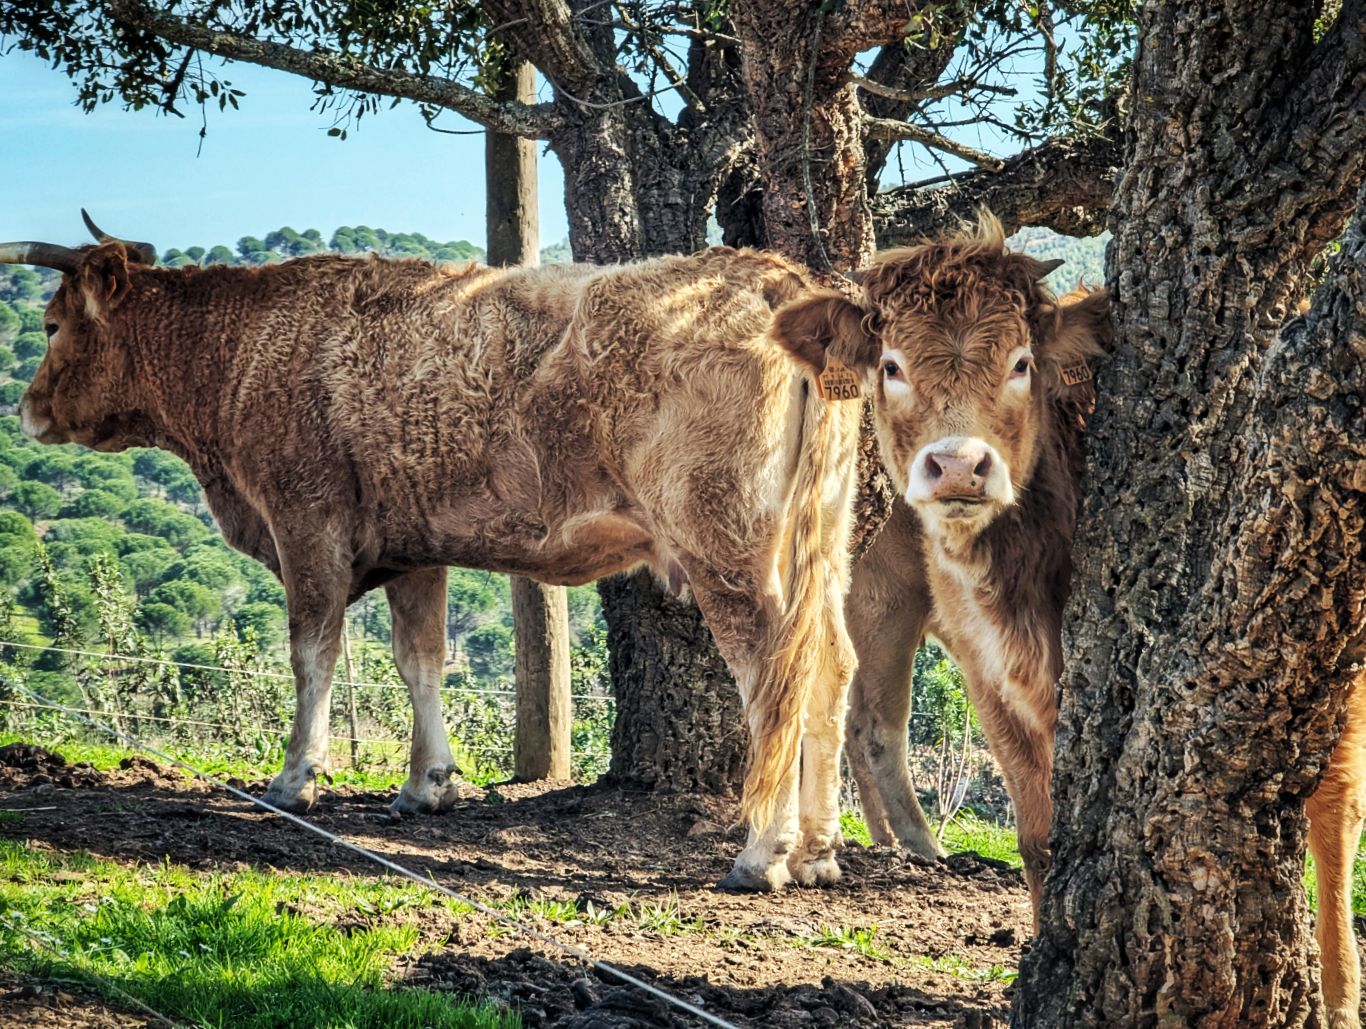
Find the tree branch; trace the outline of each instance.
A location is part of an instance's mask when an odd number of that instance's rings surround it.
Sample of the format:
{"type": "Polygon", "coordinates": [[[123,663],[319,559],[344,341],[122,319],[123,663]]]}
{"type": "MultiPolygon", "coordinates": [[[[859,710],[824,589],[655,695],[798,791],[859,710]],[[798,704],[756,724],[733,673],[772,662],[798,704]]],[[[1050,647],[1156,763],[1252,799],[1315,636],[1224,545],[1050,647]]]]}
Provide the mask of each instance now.
{"type": "MultiPolygon", "coordinates": [[[[610,68],[605,68],[595,55],[593,45],[575,21],[575,13],[564,0],[488,0],[482,5],[490,17],[506,26],[504,34],[516,40],[519,49],[552,82],[578,94],[587,95],[610,68]]],[[[611,0],[602,0],[590,6],[605,6],[611,0]]]]}
{"type": "Polygon", "coordinates": [[[881,141],[913,141],[961,158],[979,167],[994,171],[1000,171],[1005,163],[999,158],[914,124],[878,118],[864,118],[865,137],[881,141]]]}
{"type": "Polygon", "coordinates": [[[878,244],[882,247],[911,244],[972,217],[981,205],[993,210],[1009,234],[1026,225],[1045,225],[1068,235],[1091,236],[1103,231],[1122,154],[1118,140],[1105,138],[1055,139],[1005,161],[1000,171],[973,171],[935,188],[909,186],[881,193],[872,198],[878,244]]]}
{"type": "Polygon", "coordinates": [[[531,106],[514,102],[498,102],[451,79],[375,67],[335,52],[302,50],[288,45],[210,28],[203,24],[153,9],[142,0],[110,0],[108,7],[116,21],[171,43],[235,60],[293,73],[317,81],[365,93],[397,97],[454,111],[489,129],[529,138],[545,138],[558,124],[558,117],[548,105],[531,106]]]}

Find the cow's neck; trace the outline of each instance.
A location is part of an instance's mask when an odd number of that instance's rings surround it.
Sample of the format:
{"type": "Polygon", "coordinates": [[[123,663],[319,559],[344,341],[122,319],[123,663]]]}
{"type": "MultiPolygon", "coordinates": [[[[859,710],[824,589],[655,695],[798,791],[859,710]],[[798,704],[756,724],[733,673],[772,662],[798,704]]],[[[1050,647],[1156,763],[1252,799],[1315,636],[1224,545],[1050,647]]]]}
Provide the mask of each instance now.
{"type": "Polygon", "coordinates": [[[1070,586],[1070,546],[1076,515],[1073,438],[1066,432],[1045,435],[1055,443],[1042,454],[1029,487],[1021,492],[1020,499],[975,538],[959,540],[927,531],[925,541],[928,571],[938,617],[936,621],[954,633],[940,635],[960,664],[972,666],[969,678],[1002,693],[1023,693],[1027,710],[1040,711],[1051,706],[1052,686],[1061,670],[1061,619],[1070,586]]]}

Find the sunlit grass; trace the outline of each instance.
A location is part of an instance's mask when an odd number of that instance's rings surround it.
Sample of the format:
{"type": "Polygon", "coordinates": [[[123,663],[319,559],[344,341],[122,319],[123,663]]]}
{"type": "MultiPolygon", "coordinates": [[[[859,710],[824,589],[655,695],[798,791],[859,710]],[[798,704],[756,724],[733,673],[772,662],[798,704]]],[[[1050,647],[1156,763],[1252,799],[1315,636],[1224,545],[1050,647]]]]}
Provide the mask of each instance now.
{"type": "Polygon", "coordinates": [[[394,958],[418,948],[418,929],[410,922],[388,918],[357,924],[355,915],[393,914],[405,907],[439,903],[416,885],[342,876],[269,875],[263,872],[202,876],[174,864],[125,866],[79,854],[59,854],[0,839],[0,963],[41,977],[78,981],[101,993],[107,980],[161,1012],[204,1026],[245,1027],[320,1025],[343,1027],[515,1027],[516,1020],[438,993],[413,989],[385,989],[385,972],[394,958]]]}

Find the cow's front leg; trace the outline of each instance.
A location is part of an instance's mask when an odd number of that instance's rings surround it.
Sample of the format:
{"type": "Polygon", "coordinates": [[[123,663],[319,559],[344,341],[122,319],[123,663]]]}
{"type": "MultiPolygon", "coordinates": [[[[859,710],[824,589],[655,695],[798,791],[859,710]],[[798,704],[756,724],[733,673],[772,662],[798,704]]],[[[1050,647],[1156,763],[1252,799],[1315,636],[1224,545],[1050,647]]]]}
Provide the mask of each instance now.
{"type": "Polygon", "coordinates": [[[349,563],[343,563],[337,550],[311,542],[295,561],[289,547],[280,548],[289,619],[291,662],[296,684],[296,709],[294,726],[286,750],[284,768],[271,783],[263,799],[287,811],[305,811],[315,803],[319,794],[318,778],[327,776],[329,765],[329,727],[332,678],[338,655],[350,576],[349,563]]]}
{"type": "Polygon", "coordinates": [[[446,617],[446,568],[438,567],[412,571],[390,582],[386,588],[393,619],[392,638],[395,663],[409,691],[414,714],[409,776],[391,806],[395,813],[432,813],[450,808],[459,797],[452,777],[455,766],[444,721],[438,689],[444,661],[446,617]]]}

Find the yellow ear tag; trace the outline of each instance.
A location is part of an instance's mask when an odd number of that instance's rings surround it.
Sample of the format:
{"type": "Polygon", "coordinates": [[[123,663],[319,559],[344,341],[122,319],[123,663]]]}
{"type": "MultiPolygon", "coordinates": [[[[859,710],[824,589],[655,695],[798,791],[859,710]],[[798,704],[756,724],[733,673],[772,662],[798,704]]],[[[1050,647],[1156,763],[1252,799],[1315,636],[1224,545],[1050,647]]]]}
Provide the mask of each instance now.
{"type": "Polygon", "coordinates": [[[825,368],[818,377],[819,394],[827,401],[844,400],[857,400],[861,395],[859,375],[837,358],[828,356],[825,368]]]}
{"type": "Polygon", "coordinates": [[[1060,376],[1065,385],[1074,386],[1089,381],[1093,378],[1091,370],[1085,362],[1060,369],[1060,376]]]}

